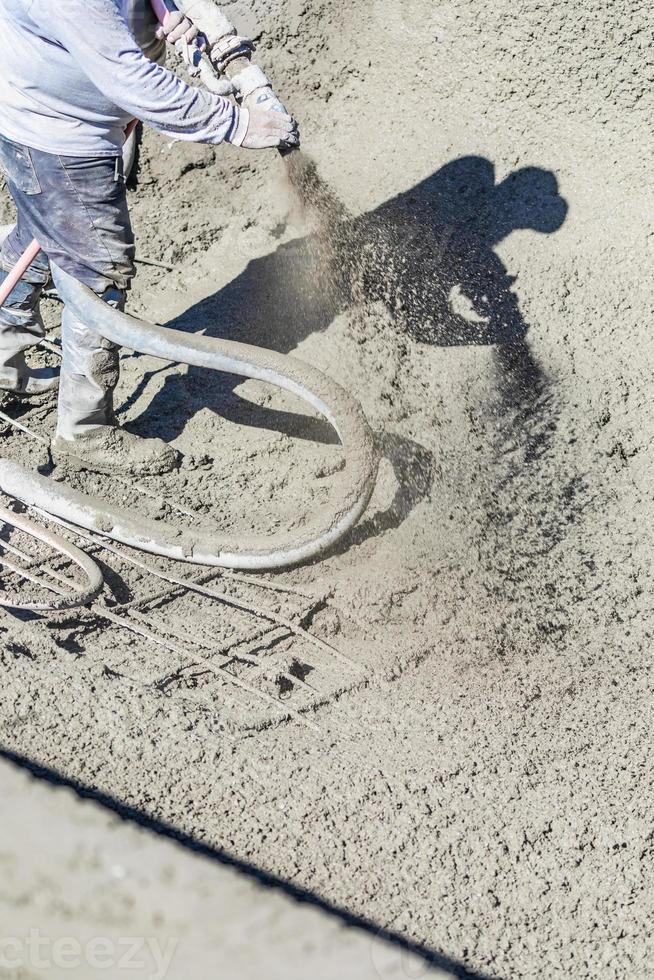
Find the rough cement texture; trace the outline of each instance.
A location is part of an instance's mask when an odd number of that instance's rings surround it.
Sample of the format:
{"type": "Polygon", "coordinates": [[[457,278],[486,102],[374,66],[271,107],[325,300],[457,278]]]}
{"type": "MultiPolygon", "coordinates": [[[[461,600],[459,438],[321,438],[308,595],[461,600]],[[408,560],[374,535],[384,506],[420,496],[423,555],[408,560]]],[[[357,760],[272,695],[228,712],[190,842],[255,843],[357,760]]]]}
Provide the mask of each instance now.
{"type": "Polygon", "coordinates": [[[70,789],[47,786],[2,760],[0,767],[2,845],[0,976],[5,980],[29,980],[33,978],[97,978],[126,975],[141,980],[183,977],[187,980],[206,980],[207,976],[237,977],[241,980],[304,980],[308,975],[325,980],[338,976],[346,980],[402,980],[408,975],[447,978],[454,974],[425,964],[416,956],[364,930],[349,926],[324,910],[301,902],[223,862],[218,854],[199,853],[129,824],[92,801],[79,799],[70,789]]]}
{"type": "MultiPolygon", "coordinates": [[[[302,3],[231,3],[244,28],[261,34],[260,54],[302,125],[306,150],[343,209],[339,234],[329,245],[319,218],[298,208],[278,157],[166,144],[147,134],[133,206],[140,255],[175,265],[173,274],[142,264],[131,309],[172,325],[293,352],[326,371],[360,398],[386,457],[370,510],[346,550],[280,578],[321,599],[317,605],[278,601],[363,666],[363,680],[331,671],[291,640],[284,649],[325,703],[308,718],[320,730],[231,704],[193,672],[164,650],[92,618],[26,622],[3,617],[1,740],[6,746],[464,966],[470,973],[502,977],[645,977],[651,972],[652,780],[649,739],[652,723],[652,356],[651,41],[646,3],[406,2],[302,3]]],[[[123,417],[138,431],[171,439],[188,457],[182,474],[147,486],[225,526],[257,531],[303,523],[328,497],[341,456],[318,422],[299,416],[294,402],[255,383],[240,384],[137,357],[123,362],[123,417]]],[[[188,596],[164,610],[171,627],[190,636],[207,612],[188,596]]],[[[139,583],[117,564],[108,579],[115,601],[128,602],[139,583]]],[[[237,628],[238,614],[220,607],[206,627],[221,639],[237,628]]],[[[85,486],[131,505],[134,492],[88,475],[85,486]]],[[[42,451],[8,435],[2,450],[47,465],[42,451]]],[[[42,414],[42,432],[53,430],[52,414],[42,414]]]]}

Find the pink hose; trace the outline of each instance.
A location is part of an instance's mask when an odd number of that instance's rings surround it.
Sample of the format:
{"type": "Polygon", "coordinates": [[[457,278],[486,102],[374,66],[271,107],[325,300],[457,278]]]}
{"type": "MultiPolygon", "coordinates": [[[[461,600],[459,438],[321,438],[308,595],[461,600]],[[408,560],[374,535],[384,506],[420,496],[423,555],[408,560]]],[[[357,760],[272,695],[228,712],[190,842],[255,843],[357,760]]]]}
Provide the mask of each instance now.
{"type": "Polygon", "coordinates": [[[3,306],[17,284],[25,274],[28,268],[38,255],[41,250],[40,245],[35,238],[31,243],[3,282],[0,286],[0,307],[3,306]]]}
{"type": "Polygon", "coordinates": [[[150,0],[152,8],[159,21],[163,23],[166,16],[171,10],[172,5],[168,6],[164,0],[150,0]]]}

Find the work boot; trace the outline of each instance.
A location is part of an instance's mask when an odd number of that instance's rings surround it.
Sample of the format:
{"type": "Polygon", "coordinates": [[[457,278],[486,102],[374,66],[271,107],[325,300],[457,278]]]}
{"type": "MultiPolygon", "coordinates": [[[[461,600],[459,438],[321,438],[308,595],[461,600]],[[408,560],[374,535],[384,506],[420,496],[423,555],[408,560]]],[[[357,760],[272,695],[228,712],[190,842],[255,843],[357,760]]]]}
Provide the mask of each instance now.
{"type": "MultiPolygon", "coordinates": [[[[0,308],[0,390],[19,397],[36,398],[50,395],[57,390],[59,382],[57,374],[51,368],[33,369],[28,366],[24,352],[44,337],[45,332],[39,308],[39,302],[43,287],[49,278],[49,268],[47,258],[41,254],[31,265],[0,308]]],[[[11,239],[15,226],[0,226],[0,285],[5,281],[14,262],[14,253],[11,239]]]]}
{"type": "Polygon", "coordinates": [[[156,476],[168,473],[179,467],[182,455],[162,440],[155,438],[143,438],[117,426],[101,426],[76,435],[73,439],[66,439],[57,434],[51,445],[52,460],[59,465],[63,464],[77,470],[89,470],[109,475],[156,476]]]}
{"type": "Polygon", "coordinates": [[[52,368],[32,369],[27,365],[24,352],[11,353],[0,351],[0,390],[21,398],[38,399],[43,399],[54,395],[59,385],[59,376],[52,368]]]}
{"type": "MultiPolygon", "coordinates": [[[[180,454],[160,439],[145,439],[119,427],[115,418],[113,399],[119,376],[119,348],[99,335],[93,327],[85,325],[66,308],[62,320],[62,367],[59,397],[57,433],[51,447],[54,462],[67,464],[77,469],[86,469],[104,473],[137,476],[161,475],[178,468],[181,458],[180,454]]],[[[123,309],[125,291],[110,286],[100,297],[114,308],[123,309]]]]}

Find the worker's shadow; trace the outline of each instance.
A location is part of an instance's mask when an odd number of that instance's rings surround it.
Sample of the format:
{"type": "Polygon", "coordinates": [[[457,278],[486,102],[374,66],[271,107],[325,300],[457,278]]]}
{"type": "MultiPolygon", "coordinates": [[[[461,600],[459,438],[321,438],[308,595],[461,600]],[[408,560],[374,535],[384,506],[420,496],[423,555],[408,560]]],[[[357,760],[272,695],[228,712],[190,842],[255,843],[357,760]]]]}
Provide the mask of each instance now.
{"type": "MultiPolygon", "coordinates": [[[[549,235],[565,221],[567,206],[552,172],[533,166],[517,170],[496,184],[494,165],[484,158],[473,156],[456,159],[419,184],[360,217],[350,216],[311,167],[302,177],[310,198],[319,201],[321,218],[311,233],[279,246],[274,252],[250,262],[241,275],[170,323],[173,328],[232,339],[286,353],[293,352],[308,335],[325,330],[341,311],[356,311],[359,322],[374,305],[384,304],[399,330],[422,343],[437,345],[499,345],[495,361],[501,398],[508,404],[542,389],[545,379],[527,344],[528,328],[512,288],[514,281],[493,249],[513,231],[525,228],[549,235]]],[[[321,421],[262,407],[240,398],[235,390],[243,379],[191,367],[187,375],[169,378],[148,409],[142,426],[170,440],[178,435],[194,412],[211,407],[228,419],[247,425],[285,432],[295,437],[330,442],[335,439],[329,426],[321,421]]],[[[381,445],[395,468],[399,489],[389,511],[374,522],[369,531],[398,524],[431,487],[431,453],[416,443],[395,436],[381,445]],[[416,492],[416,460],[420,460],[418,488],[416,492]]],[[[338,364],[330,372],[338,380],[338,364]]]]}

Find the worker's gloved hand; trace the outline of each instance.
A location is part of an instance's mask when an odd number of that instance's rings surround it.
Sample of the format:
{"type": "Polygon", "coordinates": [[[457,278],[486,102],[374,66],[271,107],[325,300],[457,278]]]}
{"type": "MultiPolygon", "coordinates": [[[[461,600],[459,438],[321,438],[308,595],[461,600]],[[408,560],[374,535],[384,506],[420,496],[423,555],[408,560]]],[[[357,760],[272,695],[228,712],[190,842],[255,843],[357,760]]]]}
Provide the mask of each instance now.
{"type": "Polygon", "coordinates": [[[300,142],[298,125],[292,117],[286,113],[274,112],[264,109],[253,107],[249,112],[249,121],[246,133],[240,145],[245,148],[255,150],[279,147],[298,147],[300,142]]]}
{"type": "MultiPolygon", "coordinates": [[[[286,108],[275,93],[268,78],[259,66],[251,64],[239,72],[231,76],[231,81],[234,87],[237,99],[249,112],[263,111],[291,118],[286,108]]],[[[299,130],[296,121],[292,119],[293,127],[292,138],[277,145],[284,147],[299,147],[299,130]]]]}
{"type": "Polygon", "coordinates": [[[249,109],[256,107],[287,114],[287,110],[273,91],[271,83],[266,75],[258,65],[250,64],[237,73],[231,75],[231,80],[235,88],[238,100],[249,109]]]}
{"type": "Polygon", "coordinates": [[[258,108],[268,111],[272,111],[288,115],[288,111],[275,93],[270,85],[257,89],[249,94],[243,101],[244,106],[249,109],[258,108]]]}
{"type": "Polygon", "coordinates": [[[189,18],[179,11],[167,13],[162,25],[156,30],[156,35],[159,40],[166,40],[169,44],[176,45],[179,41],[189,47],[196,45],[199,32],[197,27],[193,24],[189,18]]]}
{"type": "Polygon", "coordinates": [[[248,38],[238,35],[235,32],[216,39],[210,39],[208,55],[213,66],[221,75],[225,73],[232,62],[242,59],[250,60],[252,54],[256,49],[255,44],[248,38]]]}

